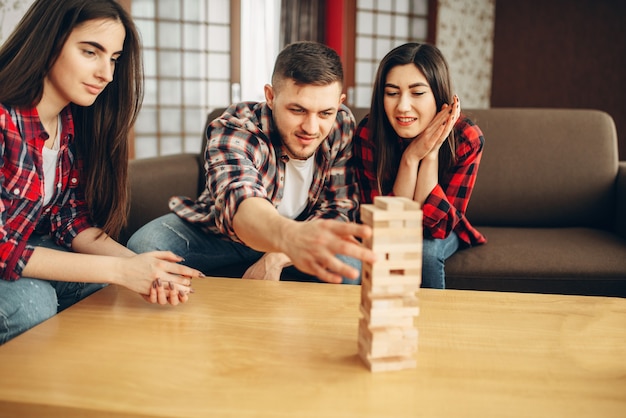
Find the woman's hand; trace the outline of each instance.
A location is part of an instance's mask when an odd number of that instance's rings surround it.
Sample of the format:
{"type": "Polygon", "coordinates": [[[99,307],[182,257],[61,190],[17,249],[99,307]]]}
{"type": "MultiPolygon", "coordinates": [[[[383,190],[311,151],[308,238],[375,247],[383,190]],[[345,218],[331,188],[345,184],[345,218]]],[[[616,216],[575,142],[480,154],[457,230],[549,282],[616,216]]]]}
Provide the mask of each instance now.
{"type": "Polygon", "coordinates": [[[142,295],[145,300],[151,303],[168,304],[175,305],[188,301],[188,293],[193,293],[191,286],[192,279],[198,277],[205,277],[202,273],[196,270],[178,263],[184,259],[168,251],[153,251],[120,259],[121,278],[117,283],[142,295]]]}
{"type": "Polygon", "coordinates": [[[416,139],[412,141],[404,152],[404,156],[416,158],[420,161],[427,157],[436,158],[441,146],[446,140],[453,128],[460,115],[460,104],[458,96],[454,95],[452,106],[444,104],[441,109],[426,128],[416,139]]]}

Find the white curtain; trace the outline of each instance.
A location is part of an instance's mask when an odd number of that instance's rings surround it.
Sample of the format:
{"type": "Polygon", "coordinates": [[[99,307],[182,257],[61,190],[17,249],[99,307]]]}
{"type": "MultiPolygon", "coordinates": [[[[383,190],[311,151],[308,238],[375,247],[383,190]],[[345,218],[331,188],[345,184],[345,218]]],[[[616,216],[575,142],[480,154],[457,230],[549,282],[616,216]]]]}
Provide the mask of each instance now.
{"type": "Polygon", "coordinates": [[[264,95],[263,88],[265,84],[271,84],[271,75],[276,57],[279,51],[280,5],[280,0],[241,0],[241,84],[239,89],[233,88],[233,101],[264,101],[264,95]],[[238,92],[241,97],[236,97],[238,92]]]}

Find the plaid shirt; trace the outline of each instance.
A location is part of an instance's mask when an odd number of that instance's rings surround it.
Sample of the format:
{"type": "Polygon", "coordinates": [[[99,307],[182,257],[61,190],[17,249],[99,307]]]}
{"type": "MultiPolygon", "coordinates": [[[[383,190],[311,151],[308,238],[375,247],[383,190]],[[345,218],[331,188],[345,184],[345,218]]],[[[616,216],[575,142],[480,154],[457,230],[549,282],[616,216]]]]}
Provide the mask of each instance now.
{"type": "MultiPolygon", "coordinates": [[[[481,159],[484,140],[481,130],[469,118],[462,116],[456,123],[454,128],[457,141],[456,156],[457,160],[455,165],[447,170],[441,177],[439,183],[431,192],[425,201],[423,207],[423,215],[424,237],[429,238],[444,239],[453,231],[456,232],[461,241],[468,245],[478,245],[486,242],[485,237],[470,224],[465,215],[481,159]]],[[[371,203],[375,196],[379,195],[376,177],[375,158],[376,151],[375,146],[369,137],[369,130],[367,126],[368,116],[358,125],[354,141],[354,157],[356,172],[361,194],[361,201],[371,203]]],[[[407,147],[409,143],[398,137],[397,142],[402,153],[407,147]]]]}
{"type": "Polygon", "coordinates": [[[48,205],[44,207],[43,202],[44,187],[43,182],[43,166],[42,149],[48,136],[41,123],[36,109],[17,110],[0,105],[0,143],[1,147],[0,172],[1,191],[0,222],[0,278],[7,280],[18,280],[34,249],[26,243],[33,232],[44,234],[51,233],[57,244],[69,247],[74,237],[83,230],[92,226],[89,220],[88,211],[80,184],[79,168],[80,162],[76,160],[72,142],[74,133],[73,119],[69,107],[63,109],[59,157],[60,170],[57,166],[57,183],[54,194],[48,205]]]}
{"type": "MultiPolygon", "coordinates": [[[[208,140],[205,152],[206,187],[196,201],[180,196],[170,198],[170,209],[183,219],[201,226],[205,231],[226,236],[235,241],[240,242],[233,229],[233,218],[240,203],[246,198],[257,197],[267,199],[277,208],[283,198],[286,154],[279,134],[273,123],[272,112],[265,102],[259,103],[245,102],[232,106],[208,126],[206,134],[208,140]]],[[[335,123],[326,140],[322,142],[315,155],[315,164],[313,180],[309,190],[307,206],[297,220],[306,220],[316,218],[338,219],[344,221],[354,221],[358,206],[358,194],[354,172],[349,164],[352,154],[351,142],[355,127],[354,116],[343,104],[338,111],[335,123]]]]}

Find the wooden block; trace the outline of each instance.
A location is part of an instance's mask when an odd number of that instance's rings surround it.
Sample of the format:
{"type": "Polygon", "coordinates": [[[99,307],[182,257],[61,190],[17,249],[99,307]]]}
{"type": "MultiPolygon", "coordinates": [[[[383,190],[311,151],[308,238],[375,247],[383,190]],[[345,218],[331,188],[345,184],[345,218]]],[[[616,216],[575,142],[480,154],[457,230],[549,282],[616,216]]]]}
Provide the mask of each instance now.
{"type": "Polygon", "coordinates": [[[420,311],[416,295],[421,283],[423,229],[422,224],[423,214],[420,205],[410,199],[395,197],[377,197],[372,205],[361,205],[361,221],[373,228],[373,236],[363,241],[363,245],[373,250],[378,257],[375,263],[363,263],[361,290],[361,297],[358,345],[360,356],[372,372],[379,371],[398,370],[417,366],[414,354],[417,350],[417,329],[414,322],[420,311]]]}
{"type": "Polygon", "coordinates": [[[361,217],[361,221],[365,224],[369,225],[374,229],[397,228],[401,228],[404,226],[404,222],[397,222],[406,220],[413,221],[419,219],[421,222],[421,212],[393,212],[378,208],[370,204],[363,204],[360,211],[361,217]]]}
{"type": "Polygon", "coordinates": [[[372,280],[364,275],[362,279],[361,289],[362,293],[362,297],[373,298],[381,298],[399,296],[404,296],[408,294],[413,294],[419,291],[420,284],[419,281],[411,284],[389,284],[372,286],[372,280]]]}
{"type": "Polygon", "coordinates": [[[421,210],[421,205],[414,201],[405,197],[393,196],[376,196],[374,199],[374,205],[379,208],[389,211],[417,211],[421,210]]]}
{"type": "Polygon", "coordinates": [[[377,228],[385,227],[384,223],[374,225],[375,222],[384,221],[391,221],[404,220],[411,221],[422,220],[423,214],[421,210],[399,211],[388,211],[370,204],[362,204],[360,212],[362,221],[377,228]]]}
{"type": "Polygon", "coordinates": [[[366,348],[359,343],[358,347],[359,349],[359,356],[371,372],[396,371],[406,369],[415,368],[417,364],[414,355],[403,357],[402,356],[385,358],[374,359],[370,358],[366,348]]]}
{"type": "Polygon", "coordinates": [[[406,319],[408,326],[413,326],[414,320],[419,314],[419,307],[382,308],[372,308],[368,309],[363,305],[361,309],[363,316],[367,320],[371,327],[383,326],[387,327],[397,319],[399,324],[406,319]]]}
{"type": "Polygon", "coordinates": [[[370,359],[365,360],[371,372],[399,371],[402,370],[416,368],[417,362],[414,357],[405,358],[401,357],[396,358],[370,359]]]}
{"type": "Polygon", "coordinates": [[[422,240],[417,237],[414,241],[400,240],[393,242],[387,242],[379,240],[373,239],[370,247],[374,252],[383,254],[387,253],[392,254],[415,253],[419,253],[421,256],[422,248],[422,240]]]}
{"type": "Polygon", "coordinates": [[[360,207],[360,212],[361,222],[370,226],[373,228],[374,227],[374,223],[373,214],[374,206],[371,204],[362,204],[360,207]]]}
{"type": "Polygon", "coordinates": [[[399,327],[401,328],[414,327],[415,323],[416,315],[396,316],[370,316],[370,313],[361,307],[360,310],[363,318],[368,324],[369,328],[386,327],[399,327]]]}
{"type": "Polygon", "coordinates": [[[396,285],[400,284],[405,285],[420,284],[422,276],[421,273],[421,264],[416,264],[411,268],[403,271],[400,267],[403,263],[395,262],[389,262],[382,265],[364,269],[367,273],[368,278],[370,278],[372,282],[372,286],[383,286],[396,285]]]}
{"type": "Polygon", "coordinates": [[[418,330],[414,327],[369,327],[366,320],[362,319],[359,323],[359,342],[364,348],[370,359],[389,357],[405,356],[411,356],[417,351],[418,335],[418,330]]]}
{"type": "Polygon", "coordinates": [[[381,239],[385,237],[398,238],[405,238],[409,239],[412,237],[422,237],[422,232],[423,228],[422,225],[413,226],[409,228],[404,224],[401,228],[394,228],[388,227],[384,228],[380,227],[378,228],[374,228],[375,235],[381,239]]]}
{"type": "Polygon", "coordinates": [[[376,298],[364,297],[361,304],[366,309],[379,309],[398,308],[403,307],[418,306],[418,300],[416,294],[411,294],[413,295],[376,298]]]}
{"type": "MultiPolygon", "coordinates": [[[[420,251],[402,252],[390,252],[385,254],[381,259],[394,261],[401,260],[422,260],[422,254],[421,242],[419,245],[420,251]]],[[[406,270],[405,268],[401,270],[406,270]]]]}
{"type": "Polygon", "coordinates": [[[405,270],[400,269],[401,263],[393,262],[389,262],[379,266],[363,266],[361,276],[361,282],[366,281],[370,281],[370,287],[401,285],[411,285],[415,284],[419,285],[422,277],[421,272],[421,263],[409,269],[405,270]]]}
{"type": "Polygon", "coordinates": [[[362,267],[363,269],[367,269],[374,277],[378,276],[382,277],[391,276],[416,275],[421,274],[422,266],[422,252],[412,253],[402,253],[398,254],[394,253],[381,253],[375,252],[377,259],[375,263],[362,267]]]}
{"type": "Polygon", "coordinates": [[[420,225],[409,227],[405,225],[400,228],[374,228],[374,235],[370,238],[374,238],[376,241],[385,242],[414,242],[417,240],[422,243],[423,235],[423,228],[420,222],[420,225]]]}
{"type": "Polygon", "coordinates": [[[406,198],[401,197],[387,196],[375,196],[373,203],[376,207],[389,211],[404,211],[406,198]]]}
{"type": "Polygon", "coordinates": [[[419,219],[409,220],[405,220],[404,223],[404,228],[409,229],[416,228],[420,228],[420,231],[422,231],[423,224],[422,217],[420,214],[419,219]]]}

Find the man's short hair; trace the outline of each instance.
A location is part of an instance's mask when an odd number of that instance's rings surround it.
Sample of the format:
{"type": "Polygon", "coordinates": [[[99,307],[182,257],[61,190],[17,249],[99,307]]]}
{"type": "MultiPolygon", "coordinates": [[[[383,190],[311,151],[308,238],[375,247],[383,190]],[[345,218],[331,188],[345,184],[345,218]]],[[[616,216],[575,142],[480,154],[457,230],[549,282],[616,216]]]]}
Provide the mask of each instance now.
{"type": "Polygon", "coordinates": [[[325,86],[338,81],[343,86],[343,69],[340,57],[332,48],[317,42],[305,41],[288,44],[279,54],[276,60],[272,76],[272,85],[276,88],[284,79],[292,79],[297,84],[325,86]]]}

